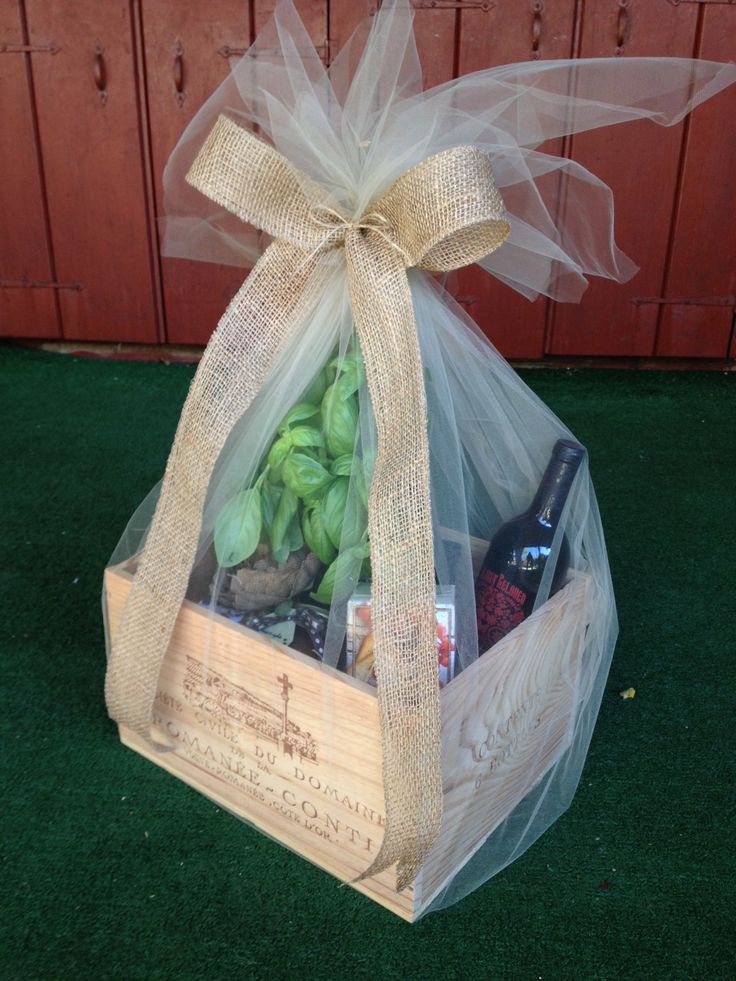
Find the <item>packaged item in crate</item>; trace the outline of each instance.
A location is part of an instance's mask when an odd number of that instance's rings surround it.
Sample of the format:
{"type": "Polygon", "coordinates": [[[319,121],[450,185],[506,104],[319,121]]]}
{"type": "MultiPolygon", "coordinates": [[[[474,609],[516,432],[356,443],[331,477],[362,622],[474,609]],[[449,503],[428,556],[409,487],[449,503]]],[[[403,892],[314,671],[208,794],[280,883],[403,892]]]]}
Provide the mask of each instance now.
{"type": "Polygon", "coordinates": [[[629,120],[669,124],[735,79],[735,67],[680,59],[591,59],[496,66],[423,92],[409,0],[385,0],[325,69],[291,2],[280,0],[269,23],[187,127],[165,170],[163,242],[167,255],[253,267],[216,328],[192,382],[162,482],[136,512],[104,575],[109,659],[105,698],[125,743],[260,829],[409,920],[462,898],[521,854],[569,805],[583,766],[613,650],[617,624],[603,534],[586,458],[563,423],[530,391],[449,295],[437,275],[474,263],[528,299],[578,300],[590,274],[625,280],[635,269],[614,245],[610,189],[580,164],[537,149],[559,147],[562,136],[629,120]],[[349,602],[358,587],[370,590],[376,688],[344,671],[349,602]],[[453,590],[455,677],[438,685],[436,590],[453,590]],[[293,623],[280,641],[262,628],[293,623]]]}
{"type": "MultiPolygon", "coordinates": [[[[377,681],[375,671],[375,636],[372,629],[372,606],[370,584],[361,584],[348,600],[347,613],[346,659],[346,672],[351,675],[376,687],[377,681]]],[[[454,677],[455,655],[455,629],[454,586],[437,589],[436,600],[436,637],[439,686],[443,687],[454,677]]]]}

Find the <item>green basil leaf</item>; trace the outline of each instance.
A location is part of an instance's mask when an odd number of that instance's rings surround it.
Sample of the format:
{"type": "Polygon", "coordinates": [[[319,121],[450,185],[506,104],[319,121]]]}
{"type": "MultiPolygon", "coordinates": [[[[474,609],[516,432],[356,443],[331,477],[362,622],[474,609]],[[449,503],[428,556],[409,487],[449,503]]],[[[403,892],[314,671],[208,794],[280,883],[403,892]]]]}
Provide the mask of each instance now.
{"type": "Polygon", "coordinates": [[[362,460],[357,460],[354,469],[354,480],[358,495],[364,507],[368,508],[368,500],[374,465],[374,461],[372,457],[366,457],[362,460]]]}
{"type": "Polygon", "coordinates": [[[262,532],[270,538],[272,526],[281,495],[281,489],[265,482],[261,489],[261,499],[262,521],[263,525],[262,532]]]}
{"type": "Polygon", "coordinates": [[[317,504],[314,508],[305,511],[302,518],[302,529],[307,546],[325,566],[329,566],[336,557],[337,552],[327,534],[324,524],[321,504],[317,504]]]}
{"type": "Polygon", "coordinates": [[[318,406],[325,393],[327,387],[331,380],[328,376],[328,372],[326,368],[317,375],[304,396],[304,402],[318,406]]]}
{"type": "Polygon", "coordinates": [[[342,398],[338,381],[328,388],[323,399],[321,407],[322,424],[328,450],[333,457],[338,457],[345,454],[353,454],[358,421],[358,408],[357,401],[352,396],[346,399],[342,398]]]}
{"type": "Polygon", "coordinates": [[[363,559],[363,550],[360,545],[341,552],[325,573],[316,591],[310,594],[311,598],[320,604],[329,605],[334,601],[339,602],[348,598],[354,590],[357,584],[363,559]]]}
{"type": "Polygon", "coordinates": [[[283,564],[288,560],[290,553],[290,549],[288,543],[283,542],[276,548],[272,548],[272,553],[274,561],[278,564],[283,564]]]}
{"type": "Polygon", "coordinates": [[[296,551],[304,546],[304,541],[298,509],[294,514],[286,534],[286,544],[288,545],[290,552],[296,551]]]}
{"type": "Polygon", "coordinates": [[[221,566],[227,568],[237,565],[251,556],[259,544],[262,524],[262,508],[260,491],[254,487],[238,494],[224,505],[216,519],[214,533],[214,542],[217,559],[221,566]]]}
{"type": "Polygon", "coordinates": [[[365,378],[362,357],[356,352],[345,356],[341,362],[337,358],[334,363],[338,372],[336,380],[342,398],[346,398],[353,394],[363,385],[365,378]]]}
{"type": "Polygon", "coordinates": [[[297,497],[304,498],[314,494],[326,486],[333,478],[321,463],[305,454],[293,452],[284,462],[282,472],[284,482],[287,488],[297,497]]]}
{"type": "Polygon", "coordinates": [[[328,367],[335,369],[340,373],[351,369],[362,368],[363,362],[362,356],[358,350],[353,350],[346,353],[342,356],[338,355],[329,362],[328,367]]]}
{"type": "Polygon", "coordinates": [[[279,427],[279,433],[284,434],[296,423],[311,419],[319,414],[319,405],[309,402],[302,402],[296,404],[289,412],[284,419],[279,427]]]}
{"type": "Polygon", "coordinates": [[[298,499],[289,488],[285,487],[281,495],[271,528],[271,548],[275,561],[279,563],[286,561],[290,552],[289,544],[287,540],[287,535],[291,523],[298,508],[298,499]]]}
{"type": "Polygon", "coordinates": [[[349,487],[349,477],[340,477],[335,479],[333,483],[329,488],[324,498],[323,511],[324,524],[327,534],[335,548],[340,547],[342,533],[349,487]]]}
{"type": "Polygon", "coordinates": [[[346,399],[354,395],[360,387],[362,379],[360,374],[355,369],[351,369],[340,374],[335,383],[341,398],[346,399]]]}
{"type": "Polygon", "coordinates": [[[331,473],[336,476],[351,476],[353,465],[353,453],[347,453],[340,456],[332,462],[330,469],[331,473]]]}
{"type": "Polygon", "coordinates": [[[273,482],[278,482],[281,478],[282,466],[292,447],[291,439],[287,434],[278,438],[271,447],[268,454],[267,461],[270,468],[269,476],[273,478],[273,482]]]}
{"type": "Polygon", "coordinates": [[[359,495],[354,491],[348,497],[344,515],[341,544],[343,548],[359,544],[363,539],[367,530],[367,512],[359,495]]]}
{"type": "Polygon", "coordinates": [[[288,437],[294,447],[324,447],[324,438],[321,432],[316,428],[305,426],[296,426],[289,432],[288,437]]]}

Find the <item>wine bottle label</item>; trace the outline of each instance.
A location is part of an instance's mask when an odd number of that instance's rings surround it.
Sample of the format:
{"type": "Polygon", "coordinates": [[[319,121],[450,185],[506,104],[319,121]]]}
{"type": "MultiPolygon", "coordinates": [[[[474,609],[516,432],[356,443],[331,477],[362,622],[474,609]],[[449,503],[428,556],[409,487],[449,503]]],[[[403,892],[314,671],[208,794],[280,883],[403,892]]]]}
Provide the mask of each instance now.
{"type": "Polygon", "coordinates": [[[527,597],[526,592],[512,583],[502,574],[484,567],[478,580],[476,599],[481,653],[489,648],[516,627],[524,618],[524,608],[527,597]]]}

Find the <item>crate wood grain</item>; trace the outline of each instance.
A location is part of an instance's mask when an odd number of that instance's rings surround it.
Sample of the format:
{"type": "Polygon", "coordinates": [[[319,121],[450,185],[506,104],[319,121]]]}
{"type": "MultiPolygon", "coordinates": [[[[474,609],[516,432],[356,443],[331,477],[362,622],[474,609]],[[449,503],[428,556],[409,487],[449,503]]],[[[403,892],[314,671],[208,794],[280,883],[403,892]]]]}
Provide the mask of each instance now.
{"type": "MultiPolygon", "coordinates": [[[[448,685],[441,693],[444,811],[441,832],[413,887],[397,894],[393,869],[359,883],[353,881],[370,863],[381,844],[384,826],[381,742],[376,690],[269,638],[187,601],[182,606],[162,669],[155,707],[155,723],[175,749],[159,754],[128,729],[119,727],[122,742],[222,806],[408,921],[414,921],[567,747],[575,716],[578,676],[584,633],[586,578],[578,576],[541,608],[448,685]]],[[[132,582],[129,563],[105,570],[105,598],[109,628],[113,636],[132,582]]]]}

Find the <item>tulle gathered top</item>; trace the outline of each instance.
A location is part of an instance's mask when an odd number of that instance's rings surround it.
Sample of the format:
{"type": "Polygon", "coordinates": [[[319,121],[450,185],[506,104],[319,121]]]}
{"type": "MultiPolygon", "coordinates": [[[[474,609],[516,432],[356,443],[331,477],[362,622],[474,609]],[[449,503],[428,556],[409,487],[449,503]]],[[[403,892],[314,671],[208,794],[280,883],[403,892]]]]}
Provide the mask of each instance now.
{"type": "Polygon", "coordinates": [[[579,301],[590,274],[626,282],[638,267],[616,247],[613,231],[613,197],[610,187],[577,162],[538,148],[557,137],[643,118],[667,127],[676,124],[693,108],[736,80],[736,65],[679,58],[612,58],[523,62],[484,69],[424,91],[412,25],[413,13],[409,0],[386,0],[374,17],[365,19],[326,70],[290,0],[280,0],[273,16],[249,50],[232,64],[232,72],[192,119],[169,161],[164,176],[163,248],[167,255],[246,267],[253,265],[267,243],[263,236],[186,185],[184,177],[212,125],[222,112],[271,142],[300,171],[324,186],[347,212],[358,216],[405,171],[429,156],[456,145],[474,145],[488,152],[512,227],[507,243],[480,263],[490,273],[531,300],[542,294],[561,301],[579,301]]]}

